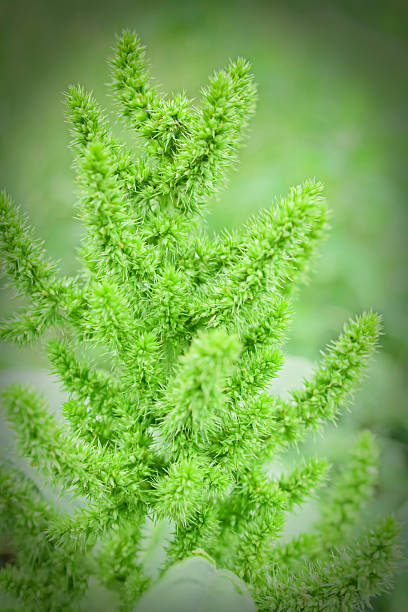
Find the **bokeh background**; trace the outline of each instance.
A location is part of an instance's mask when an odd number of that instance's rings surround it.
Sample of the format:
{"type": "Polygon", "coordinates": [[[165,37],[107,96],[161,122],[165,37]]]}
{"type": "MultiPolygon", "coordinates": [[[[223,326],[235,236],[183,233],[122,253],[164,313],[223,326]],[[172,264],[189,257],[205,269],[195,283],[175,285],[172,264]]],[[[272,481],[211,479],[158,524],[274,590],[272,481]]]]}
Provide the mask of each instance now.
{"type": "MultiPolygon", "coordinates": [[[[310,284],[301,291],[287,349],[289,360],[283,376],[289,386],[300,380],[318,359],[320,348],[337,335],[347,317],[371,308],[384,315],[382,346],[362,387],[354,396],[351,412],[341,418],[337,427],[328,427],[321,438],[306,442],[305,452],[316,450],[336,463],[344,457],[356,431],[367,427],[376,433],[381,450],[379,486],[368,513],[392,512],[400,519],[407,542],[408,495],[407,332],[407,294],[406,255],[408,174],[407,170],[408,14],[406,1],[354,0],[271,2],[185,1],[0,0],[0,186],[6,188],[28,213],[50,255],[60,260],[65,273],[76,272],[75,253],[82,229],[74,218],[75,183],[69,144],[69,130],[64,117],[63,92],[70,83],[80,83],[92,90],[114,119],[112,100],[107,96],[108,67],[105,59],[110,55],[115,33],[125,27],[135,29],[148,47],[152,71],[168,93],[183,90],[198,101],[200,90],[210,72],[223,66],[230,57],[243,56],[251,61],[259,88],[258,110],[238,169],[230,175],[229,186],[210,207],[209,232],[236,226],[259,208],[271,205],[276,195],[284,195],[291,186],[315,175],[324,183],[332,212],[332,234],[322,248],[310,284]]],[[[1,381],[17,378],[44,382],[45,358],[37,348],[21,350],[5,345],[0,352],[1,381]]],[[[375,602],[376,611],[401,611],[407,608],[408,590],[403,571],[393,593],[375,602]]],[[[0,305],[2,314],[13,310],[5,290],[0,305]]],[[[115,121],[113,129],[124,132],[115,121]]]]}

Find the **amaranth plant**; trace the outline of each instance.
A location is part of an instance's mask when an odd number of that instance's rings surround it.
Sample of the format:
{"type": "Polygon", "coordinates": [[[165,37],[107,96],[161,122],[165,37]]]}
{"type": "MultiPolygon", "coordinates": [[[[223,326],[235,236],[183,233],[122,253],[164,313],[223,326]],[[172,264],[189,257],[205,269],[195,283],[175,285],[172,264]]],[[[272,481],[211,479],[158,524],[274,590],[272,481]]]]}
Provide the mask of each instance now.
{"type": "Polygon", "coordinates": [[[321,184],[313,180],[291,189],[287,197],[255,215],[242,229],[210,238],[203,227],[206,203],[224,181],[226,171],[237,162],[237,152],[255,108],[256,90],[248,63],[240,58],[212,76],[198,108],[184,95],[164,98],[149,78],[143,47],[136,35],[125,31],[118,39],[112,66],[112,89],[122,115],[143,143],[140,156],[116,140],[93,96],[80,87],[71,87],[66,95],[80,194],[77,211],[85,229],[80,255],[81,271],[76,278],[64,278],[45,254],[26,221],[5,192],[0,199],[3,268],[19,293],[29,297],[29,304],[2,325],[2,339],[27,344],[47,333],[46,349],[53,370],[70,396],[62,408],[63,422],[54,417],[38,392],[15,383],[2,392],[2,403],[22,455],[43,473],[46,482],[80,497],[72,513],[59,511],[23,473],[8,463],[1,468],[1,512],[3,528],[10,538],[16,558],[0,571],[0,587],[15,598],[15,608],[43,611],[79,610],[91,576],[119,594],[121,610],[131,610],[152,581],[145,567],[143,529],[147,521],[169,520],[173,530],[162,571],[195,554],[209,555],[217,566],[233,572],[246,583],[259,610],[335,610],[362,609],[389,585],[398,551],[396,525],[390,517],[379,521],[357,540],[348,539],[362,505],[371,494],[375,476],[376,451],[372,435],[362,432],[338,480],[334,482],[321,506],[321,518],[310,531],[281,544],[286,516],[325,482],[329,465],[322,459],[305,460],[292,472],[273,479],[266,468],[269,460],[327,421],[334,420],[374,351],[380,331],[379,316],[368,312],[348,322],[338,339],[329,346],[310,379],[286,400],[272,395],[268,388],[282,364],[282,345],[296,288],[305,280],[316,248],[326,233],[328,215],[321,184]]]}

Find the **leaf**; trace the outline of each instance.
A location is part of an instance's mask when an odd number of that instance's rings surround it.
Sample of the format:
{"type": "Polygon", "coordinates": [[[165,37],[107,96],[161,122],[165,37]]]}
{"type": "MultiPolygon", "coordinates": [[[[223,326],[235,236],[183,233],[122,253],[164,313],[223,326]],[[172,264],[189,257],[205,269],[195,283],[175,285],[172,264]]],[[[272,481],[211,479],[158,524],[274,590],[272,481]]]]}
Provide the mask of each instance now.
{"type": "Polygon", "coordinates": [[[217,570],[213,564],[201,556],[194,556],[172,566],[154,586],[142,596],[133,612],[255,612],[256,608],[251,596],[244,582],[231,572],[226,570],[217,570]]]}

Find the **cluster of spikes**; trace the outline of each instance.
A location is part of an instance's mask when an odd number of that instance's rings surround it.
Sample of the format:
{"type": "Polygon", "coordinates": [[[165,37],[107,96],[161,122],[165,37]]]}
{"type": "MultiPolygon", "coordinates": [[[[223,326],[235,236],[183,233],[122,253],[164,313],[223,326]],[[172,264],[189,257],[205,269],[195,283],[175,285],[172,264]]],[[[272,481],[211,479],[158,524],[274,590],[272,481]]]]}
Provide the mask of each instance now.
{"type": "Polygon", "coordinates": [[[15,598],[14,610],[78,611],[91,576],[120,595],[120,610],[131,610],[152,581],[143,564],[146,522],[168,521],[172,530],[161,571],[201,550],[245,581],[259,610],[361,609],[388,586],[397,554],[397,529],[391,517],[377,522],[355,541],[352,528],[375,483],[376,450],[372,436],[365,431],[358,437],[347,462],[322,496],[321,517],[311,530],[288,541],[280,540],[288,514],[326,483],[329,466],[323,459],[311,458],[277,478],[270,475],[267,464],[283,450],[334,418],[361,376],[380,334],[379,316],[368,312],[348,322],[337,340],[328,347],[310,379],[284,400],[268,390],[282,363],[282,347],[297,286],[306,279],[315,250],[327,232],[327,210],[320,183],[310,179],[252,218],[242,229],[210,238],[202,226],[206,205],[224,181],[226,170],[233,166],[256,102],[256,90],[248,63],[240,58],[212,76],[197,107],[186,96],[163,97],[149,76],[143,47],[135,34],[125,31],[118,39],[112,65],[112,89],[121,114],[143,144],[132,150],[117,142],[93,96],[80,87],[70,87],[66,97],[79,185],[78,214],[86,229],[80,251],[81,271],[76,278],[64,278],[46,255],[23,216],[4,192],[0,200],[0,227],[3,269],[19,293],[28,297],[29,304],[1,325],[1,339],[23,345],[42,337],[52,368],[68,395],[62,407],[63,419],[56,418],[38,392],[15,383],[2,391],[2,406],[21,454],[43,473],[46,483],[78,498],[70,511],[57,509],[37,486],[10,462],[0,468],[0,509],[2,528],[10,539],[14,559],[0,571],[0,588],[15,598]]]}

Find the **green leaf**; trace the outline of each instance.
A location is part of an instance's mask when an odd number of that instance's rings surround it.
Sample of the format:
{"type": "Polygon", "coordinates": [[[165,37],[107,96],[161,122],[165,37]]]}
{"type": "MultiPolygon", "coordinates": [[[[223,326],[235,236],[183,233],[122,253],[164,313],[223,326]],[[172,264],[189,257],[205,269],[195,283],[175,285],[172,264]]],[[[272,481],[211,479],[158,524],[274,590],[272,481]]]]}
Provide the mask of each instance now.
{"type": "Polygon", "coordinates": [[[244,582],[231,572],[226,570],[217,570],[215,566],[202,556],[195,556],[178,563],[171,567],[155,585],[143,595],[138,604],[134,609],[135,612],[255,612],[256,608],[253,600],[244,582]]]}

